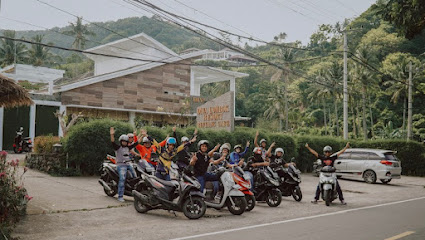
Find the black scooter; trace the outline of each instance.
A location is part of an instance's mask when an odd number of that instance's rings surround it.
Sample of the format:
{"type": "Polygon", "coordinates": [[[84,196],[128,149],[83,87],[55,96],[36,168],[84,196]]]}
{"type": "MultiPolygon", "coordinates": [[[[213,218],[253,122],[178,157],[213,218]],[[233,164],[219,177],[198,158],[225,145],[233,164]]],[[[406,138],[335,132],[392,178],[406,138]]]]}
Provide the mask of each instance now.
{"type": "MultiPolygon", "coordinates": [[[[107,155],[107,159],[102,165],[100,172],[100,179],[97,181],[103,186],[105,194],[108,196],[113,197],[117,194],[118,190],[119,176],[115,162],[115,157],[111,156],[112,155],[107,155]]],[[[126,175],[125,187],[124,191],[124,195],[128,196],[132,196],[132,190],[135,189],[136,185],[140,180],[140,177],[131,178],[131,173],[128,171],[126,175]]],[[[141,172],[141,168],[135,164],[131,163],[135,169],[138,176],[141,172]]]]}
{"type": "Polygon", "coordinates": [[[132,192],[134,199],[134,208],[140,213],[144,213],[154,209],[162,209],[183,212],[186,217],[190,219],[197,219],[202,217],[205,213],[206,209],[205,198],[204,194],[200,192],[200,183],[193,178],[186,175],[184,171],[180,171],[177,165],[173,162],[169,173],[172,180],[170,181],[166,181],[155,177],[146,173],[142,172],[141,179],[135,188],[132,192]]]}
{"type": "MultiPolygon", "coordinates": [[[[283,163],[279,162],[272,164],[272,169],[276,172],[277,172],[280,178],[280,184],[279,188],[282,193],[283,194],[281,195],[286,197],[291,196],[298,202],[302,200],[302,193],[299,185],[301,182],[301,172],[297,169],[296,169],[294,165],[290,164],[288,168],[284,168],[283,163]]],[[[292,158],[291,163],[293,160],[292,158]]]]}
{"type": "Polygon", "coordinates": [[[33,147],[31,138],[29,137],[27,137],[23,138],[23,127],[20,127],[19,131],[16,132],[16,135],[14,139],[13,149],[15,153],[30,152],[31,152],[33,147]]]}

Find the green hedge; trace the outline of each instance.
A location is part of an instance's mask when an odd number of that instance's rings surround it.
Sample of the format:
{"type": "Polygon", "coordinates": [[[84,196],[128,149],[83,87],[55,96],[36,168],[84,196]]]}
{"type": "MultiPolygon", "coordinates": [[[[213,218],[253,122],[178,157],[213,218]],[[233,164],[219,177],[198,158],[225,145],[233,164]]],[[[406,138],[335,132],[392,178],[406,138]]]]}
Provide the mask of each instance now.
{"type": "MultiPolygon", "coordinates": [[[[120,134],[132,132],[131,126],[125,123],[108,120],[95,120],[90,122],[78,124],[72,128],[64,142],[65,150],[69,155],[69,162],[75,166],[80,166],[83,173],[93,174],[97,171],[106,154],[113,154],[109,138],[109,127],[113,125],[116,129],[116,139],[120,134]]],[[[304,135],[292,136],[283,134],[261,131],[258,140],[265,138],[269,144],[274,141],[277,147],[282,147],[285,151],[285,158],[288,160],[295,156],[297,165],[302,172],[311,172],[313,163],[316,159],[305,147],[305,143],[309,143],[311,147],[320,153],[325,145],[330,145],[336,152],[345,146],[346,142],[340,138],[334,137],[312,136],[304,135]]],[[[352,147],[367,148],[375,148],[393,150],[397,151],[397,157],[402,161],[403,175],[425,176],[425,146],[420,143],[411,141],[407,142],[403,140],[388,140],[350,141],[352,147]]],[[[250,141],[251,145],[248,157],[252,154],[253,145],[256,129],[241,127],[237,127],[232,134],[223,130],[218,131],[214,130],[199,130],[197,141],[204,139],[208,140],[211,144],[211,148],[218,143],[222,144],[228,142],[232,147],[238,143],[245,147],[246,141],[250,141]]],[[[172,131],[171,127],[163,128],[147,127],[148,133],[154,138],[161,141],[165,139],[167,135],[172,136],[172,131]]],[[[182,129],[177,128],[177,135],[179,139],[183,136],[191,137],[194,131],[193,127],[182,129]]],[[[192,144],[191,151],[197,151],[197,144],[192,144]]]]}
{"type": "Polygon", "coordinates": [[[102,119],[100,120],[95,120],[78,124],[71,128],[64,140],[64,150],[68,155],[69,164],[74,167],[81,170],[82,174],[95,174],[98,170],[105,158],[106,154],[115,154],[111,145],[109,130],[112,125],[116,131],[115,136],[117,142],[119,137],[122,134],[133,132],[132,128],[129,124],[121,122],[109,120],[110,119],[102,119]]]}

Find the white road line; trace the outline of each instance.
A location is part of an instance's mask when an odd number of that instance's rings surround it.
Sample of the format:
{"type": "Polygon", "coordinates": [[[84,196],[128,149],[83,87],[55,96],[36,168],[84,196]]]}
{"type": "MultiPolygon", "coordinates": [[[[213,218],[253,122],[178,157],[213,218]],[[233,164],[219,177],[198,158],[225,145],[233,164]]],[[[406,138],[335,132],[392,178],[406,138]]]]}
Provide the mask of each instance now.
{"type": "Polygon", "coordinates": [[[412,234],[416,232],[411,231],[407,231],[407,232],[402,233],[398,235],[385,239],[386,240],[395,240],[400,239],[407,236],[412,234]]]}
{"type": "Polygon", "coordinates": [[[208,236],[215,235],[232,232],[245,230],[250,229],[267,226],[287,223],[292,222],[305,220],[334,215],[342,214],[350,212],[368,209],[386,206],[398,204],[408,202],[425,199],[425,197],[420,197],[416,198],[410,199],[405,200],[387,203],[370,206],[363,207],[328,213],[311,216],[292,219],[261,224],[231,229],[213,232],[195,235],[178,238],[170,239],[171,240],[180,240],[198,238],[208,236]]]}

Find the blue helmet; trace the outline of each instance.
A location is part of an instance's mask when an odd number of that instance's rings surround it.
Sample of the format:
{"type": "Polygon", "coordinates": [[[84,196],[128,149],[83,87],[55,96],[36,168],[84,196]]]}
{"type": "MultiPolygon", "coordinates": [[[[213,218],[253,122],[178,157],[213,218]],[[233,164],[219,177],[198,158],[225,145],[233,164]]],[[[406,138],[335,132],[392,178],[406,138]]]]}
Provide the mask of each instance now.
{"type": "Polygon", "coordinates": [[[176,139],[173,137],[171,137],[167,139],[166,144],[169,145],[171,144],[176,145],[177,143],[176,139]]]}

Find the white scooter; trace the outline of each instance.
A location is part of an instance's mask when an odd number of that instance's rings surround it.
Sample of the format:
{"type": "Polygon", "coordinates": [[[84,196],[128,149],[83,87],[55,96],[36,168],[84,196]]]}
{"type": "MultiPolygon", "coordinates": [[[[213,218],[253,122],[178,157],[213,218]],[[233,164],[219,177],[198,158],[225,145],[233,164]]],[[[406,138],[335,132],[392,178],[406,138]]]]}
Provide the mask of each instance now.
{"type": "MultiPolygon", "coordinates": [[[[220,167],[217,171],[217,173],[220,177],[220,181],[223,187],[218,191],[222,191],[222,195],[220,199],[219,203],[208,201],[204,201],[208,207],[212,207],[217,209],[221,209],[226,206],[231,213],[235,215],[239,215],[243,214],[247,207],[247,203],[245,198],[245,194],[238,189],[241,189],[241,186],[235,183],[234,178],[233,180],[232,172],[228,171],[223,167],[220,167]]],[[[212,195],[213,191],[205,189],[208,194],[212,195]]],[[[214,199],[214,196],[207,196],[207,199],[214,199]]]]}
{"type": "Polygon", "coordinates": [[[338,198],[338,194],[336,189],[337,177],[335,170],[335,168],[331,166],[326,166],[321,169],[321,170],[319,178],[319,185],[322,195],[322,199],[326,202],[326,206],[329,206],[331,202],[338,198]]]}

